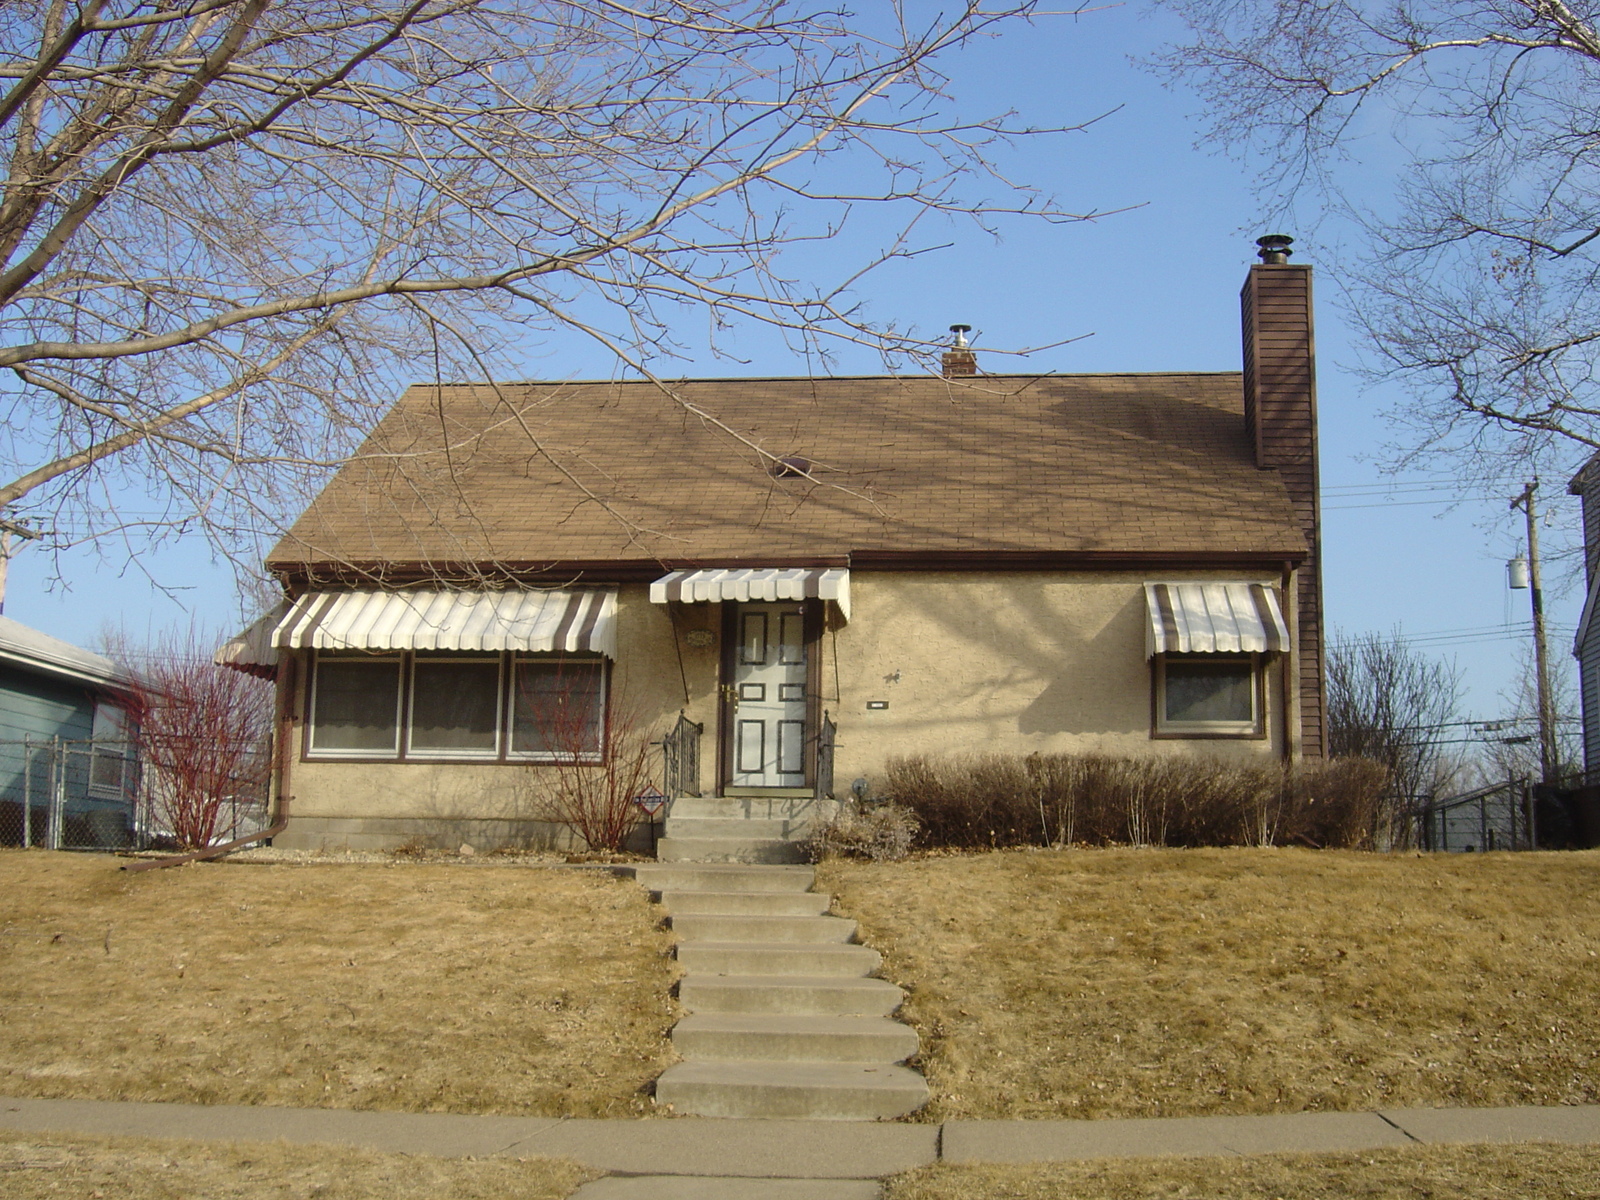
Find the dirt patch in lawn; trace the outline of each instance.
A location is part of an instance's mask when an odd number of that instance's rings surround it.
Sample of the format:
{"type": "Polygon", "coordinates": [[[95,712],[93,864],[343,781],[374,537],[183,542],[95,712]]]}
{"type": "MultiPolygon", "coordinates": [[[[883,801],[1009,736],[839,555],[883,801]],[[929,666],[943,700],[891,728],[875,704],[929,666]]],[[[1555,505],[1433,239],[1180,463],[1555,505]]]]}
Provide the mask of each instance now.
{"type": "Polygon", "coordinates": [[[0,1188],[8,1200],[57,1200],[64,1195],[122,1200],[171,1200],[175,1197],[205,1197],[209,1200],[296,1200],[312,1196],[325,1200],[505,1200],[560,1200],[598,1173],[566,1160],[539,1158],[452,1159],[381,1153],[343,1147],[290,1145],[286,1143],[217,1143],[139,1138],[102,1138],[0,1133],[0,1188]]]}
{"type": "Polygon", "coordinates": [[[675,1018],[669,936],[659,929],[643,888],[602,871],[462,868],[438,865],[288,866],[205,864],[131,875],[108,857],[0,850],[0,1094],[398,1110],[621,1117],[650,1111],[645,1087],[673,1059],[665,1035],[675,1018]]]}
{"type": "Polygon", "coordinates": [[[1164,1116],[1423,1106],[1595,1103],[1600,1094],[1600,852],[1413,856],[1269,849],[1020,851],[920,859],[894,864],[828,862],[818,879],[887,959],[882,974],[910,990],[902,1015],[917,1027],[933,1102],[919,1119],[1164,1116]]]}
{"type": "Polygon", "coordinates": [[[1600,1158],[1591,1146],[1509,1145],[1397,1148],[1356,1153],[1124,1160],[1077,1164],[1034,1164],[979,1166],[936,1166],[891,1179],[884,1200],[1009,1200],[1013,1198],[1092,1200],[1274,1200],[1293,1196],[1297,1200],[1489,1200],[1568,1200],[1600,1197],[1600,1158]]]}

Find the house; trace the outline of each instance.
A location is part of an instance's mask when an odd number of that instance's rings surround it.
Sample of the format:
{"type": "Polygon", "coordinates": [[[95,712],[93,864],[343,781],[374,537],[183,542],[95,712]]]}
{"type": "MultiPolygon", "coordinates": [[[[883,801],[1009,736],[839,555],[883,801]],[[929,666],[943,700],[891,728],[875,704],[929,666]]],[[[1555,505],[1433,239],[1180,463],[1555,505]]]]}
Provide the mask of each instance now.
{"type": "Polygon", "coordinates": [[[127,728],[127,680],[112,661],[0,615],[0,844],[109,849],[131,844],[137,777],[136,753],[127,728]]]}
{"type": "Polygon", "coordinates": [[[1272,237],[1243,285],[1243,373],[987,374],[959,335],[939,375],[417,386],[406,393],[267,558],[287,606],[219,651],[219,661],[277,675],[281,694],[279,794],[291,814],[283,845],[391,846],[415,838],[488,847],[534,834],[525,783],[554,759],[599,761],[618,726],[666,739],[673,793],[821,803],[873,787],[891,755],[960,751],[1203,754],[1259,762],[1321,757],[1324,735],[1311,269],[1288,261],[1288,238],[1272,237]]]}

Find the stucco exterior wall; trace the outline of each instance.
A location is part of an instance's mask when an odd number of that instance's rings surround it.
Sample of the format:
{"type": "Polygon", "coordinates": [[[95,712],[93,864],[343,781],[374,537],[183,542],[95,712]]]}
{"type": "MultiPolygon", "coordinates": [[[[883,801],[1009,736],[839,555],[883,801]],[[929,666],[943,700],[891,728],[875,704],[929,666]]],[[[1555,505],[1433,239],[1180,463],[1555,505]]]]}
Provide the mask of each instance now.
{"type": "MultiPolygon", "coordinates": [[[[1172,739],[1151,737],[1153,680],[1145,651],[1145,604],[1142,585],[1148,578],[1246,580],[1277,586],[1276,575],[1232,572],[1098,573],[853,572],[851,620],[830,611],[819,650],[821,704],[838,726],[835,785],[842,795],[855,777],[875,778],[892,755],[962,751],[1012,753],[1089,751],[1133,755],[1199,754],[1255,762],[1283,754],[1282,673],[1275,658],[1266,660],[1265,736],[1258,738],[1172,739]],[[868,709],[870,701],[887,701],[886,709],[868,709]]],[[[394,845],[420,835],[445,845],[458,838],[479,846],[560,841],[559,832],[535,822],[526,785],[531,774],[549,768],[494,763],[358,762],[302,759],[309,671],[300,670],[289,789],[293,817],[284,844],[394,845]]],[[[706,728],[700,745],[702,789],[716,789],[721,604],[652,605],[645,585],[629,585],[618,592],[618,653],[611,684],[611,717],[657,738],[683,713],[706,728]]]]}
{"type": "MultiPolygon", "coordinates": [[[[447,847],[465,842],[482,849],[503,845],[565,845],[566,833],[535,819],[529,777],[550,768],[528,763],[347,761],[303,757],[311,675],[308,656],[296,674],[295,716],[289,786],[291,825],[277,842],[288,847],[345,846],[360,848],[391,847],[416,838],[447,847]]],[[[702,754],[709,755],[714,742],[718,649],[684,646],[681,672],[675,646],[690,628],[717,628],[715,611],[675,612],[649,603],[647,586],[620,588],[617,613],[618,659],[610,675],[611,720],[629,724],[649,737],[659,737],[683,709],[691,720],[707,722],[708,735],[702,754]]],[[[715,760],[702,762],[708,786],[715,760]]]]}
{"type": "Polygon", "coordinates": [[[1153,677],[1145,652],[1144,581],[1208,579],[1278,583],[1275,576],[1184,572],[1159,575],[1120,573],[852,573],[852,620],[824,637],[823,688],[839,728],[835,778],[840,789],[860,775],[872,780],[890,756],[966,750],[997,753],[1094,752],[1123,755],[1201,754],[1233,760],[1258,761],[1282,754],[1281,671],[1268,659],[1265,738],[1151,738],[1153,677]],[[868,701],[887,701],[887,709],[868,709],[868,701]]]}

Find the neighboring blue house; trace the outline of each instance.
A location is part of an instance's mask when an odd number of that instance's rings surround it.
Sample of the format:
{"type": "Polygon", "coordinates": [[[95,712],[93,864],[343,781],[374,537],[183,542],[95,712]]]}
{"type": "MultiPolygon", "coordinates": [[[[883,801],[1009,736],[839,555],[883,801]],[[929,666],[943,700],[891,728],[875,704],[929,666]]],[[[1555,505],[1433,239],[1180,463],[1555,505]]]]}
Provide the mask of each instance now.
{"type": "Polygon", "coordinates": [[[137,778],[136,760],[127,730],[126,679],[111,660],[0,616],[0,844],[110,848],[131,843],[137,778]]]}

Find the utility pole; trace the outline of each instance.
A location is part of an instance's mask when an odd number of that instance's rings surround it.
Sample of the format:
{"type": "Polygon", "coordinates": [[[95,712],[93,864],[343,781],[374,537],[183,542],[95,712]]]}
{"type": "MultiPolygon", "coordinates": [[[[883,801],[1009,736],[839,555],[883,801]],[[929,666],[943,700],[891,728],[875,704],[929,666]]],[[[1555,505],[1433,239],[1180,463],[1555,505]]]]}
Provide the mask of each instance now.
{"type": "Polygon", "coordinates": [[[12,553],[12,536],[19,536],[25,539],[37,539],[42,536],[39,532],[0,517],[0,615],[4,610],[4,603],[9,563],[12,553]]]}
{"type": "Polygon", "coordinates": [[[1526,519],[1531,586],[1530,591],[1535,650],[1541,781],[1552,785],[1556,780],[1558,754],[1555,739],[1556,723],[1548,672],[1548,653],[1546,629],[1542,601],[1541,563],[1538,547],[1535,495],[1539,484],[1536,476],[1511,503],[1511,509],[1523,508],[1526,519]]]}

